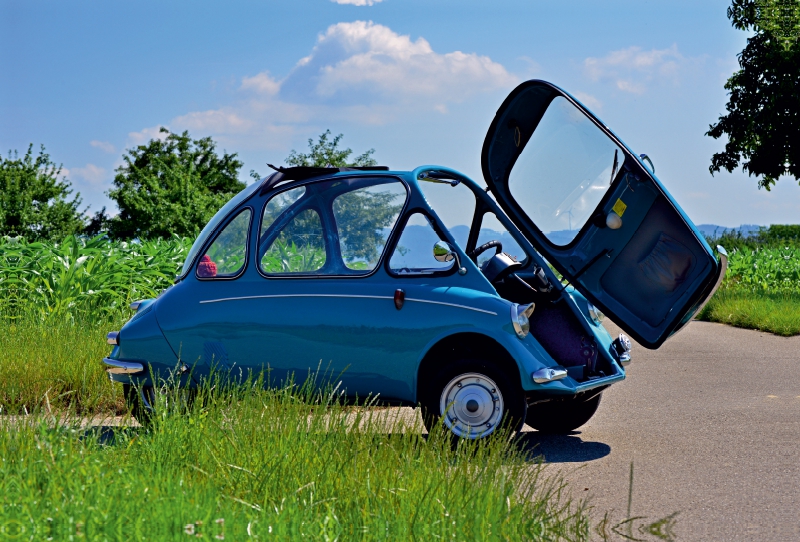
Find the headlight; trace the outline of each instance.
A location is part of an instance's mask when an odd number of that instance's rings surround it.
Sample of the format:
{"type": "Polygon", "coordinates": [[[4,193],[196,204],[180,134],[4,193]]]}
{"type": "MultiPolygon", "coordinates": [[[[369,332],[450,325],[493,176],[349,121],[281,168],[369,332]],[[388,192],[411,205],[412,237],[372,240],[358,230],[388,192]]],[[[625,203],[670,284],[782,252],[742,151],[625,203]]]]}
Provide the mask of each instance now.
{"type": "Polygon", "coordinates": [[[533,313],[535,306],[534,302],[526,305],[511,304],[511,318],[516,334],[520,339],[524,339],[529,333],[530,329],[529,316],[533,313]]]}
{"type": "Polygon", "coordinates": [[[589,315],[596,325],[600,325],[606,316],[596,307],[592,304],[587,302],[588,304],[588,311],[589,315]]]}

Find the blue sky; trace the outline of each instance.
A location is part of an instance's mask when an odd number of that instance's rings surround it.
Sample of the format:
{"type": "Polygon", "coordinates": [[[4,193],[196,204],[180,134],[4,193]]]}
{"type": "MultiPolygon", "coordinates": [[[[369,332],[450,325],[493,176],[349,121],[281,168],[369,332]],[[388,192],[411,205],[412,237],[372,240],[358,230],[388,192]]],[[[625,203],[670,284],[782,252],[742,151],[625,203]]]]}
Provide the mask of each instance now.
{"type": "Polygon", "coordinates": [[[771,193],[756,188],[756,181],[739,172],[709,175],[710,156],[725,144],[702,135],[725,109],[724,82],[736,68],[736,54],[745,46],[746,34],[732,28],[725,15],[728,2],[675,0],[671,2],[571,0],[567,2],[436,0],[343,0],[136,2],[0,0],[0,152],[43,144],[93,211],[111,202],[104,196],[126,149],[150,139],[161,125],[199,137],[210,135],[228,152],[237,152],[243,161],[242,180],[252,168],[266,174],[266,162],[280,164],[292,149],[305,150],[306,140],[328,129],[345,134],[344,143],[358,152],[375,147],[378,162],[400,170],[431,162],[450,166],[480,180],[480,148],[496,107],[517,83],[534,77],[554,82],[580,98],[635,150],[651,155],[658,175],[695,222],[727,225],[800,222],[800,187],[791,179],[782,179],[771,193]]]}

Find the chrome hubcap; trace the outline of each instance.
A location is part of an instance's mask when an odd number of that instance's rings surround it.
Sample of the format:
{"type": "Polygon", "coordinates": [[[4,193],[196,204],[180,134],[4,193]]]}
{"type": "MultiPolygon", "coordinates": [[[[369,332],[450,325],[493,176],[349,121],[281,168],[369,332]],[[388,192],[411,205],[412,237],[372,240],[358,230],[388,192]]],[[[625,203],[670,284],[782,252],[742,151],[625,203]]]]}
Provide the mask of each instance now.
{"type": "Polygon", "coordinates": [[[504,405],[502,396],[495,382],[483,374],[477,373],[466,373],[456,377],[445,386],[440,399],[440,412],[444,419],[444,424],[457,436],[464,438],[475,439],[492,433],[502,420],[504,405]]]}

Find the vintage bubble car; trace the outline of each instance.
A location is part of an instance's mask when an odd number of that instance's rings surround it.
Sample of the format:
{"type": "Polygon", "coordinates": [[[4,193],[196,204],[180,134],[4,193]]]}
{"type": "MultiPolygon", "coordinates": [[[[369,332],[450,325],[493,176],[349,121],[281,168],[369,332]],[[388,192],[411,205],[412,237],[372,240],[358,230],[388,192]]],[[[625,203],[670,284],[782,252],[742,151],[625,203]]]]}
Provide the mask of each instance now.
{"type": "Polygon", "coordinates": [[[642,160],[577,100],[551,83],[530,80],[515,88],[498,110],[483,144],[482,167],[486,188],[450,168],[426,165],[409,172],[382,168],[283,168],[244,189],[218,212],[198,236],[174,285],[154,299],[134,303],[135,314],[120,331],[107,335],[114,351],[103,360],[112,380],[123,384],[135,415],[144,415],[151,407],[160,380],[178,368],[181,386],[192,388],[213,371],[234,374],[268,372],[269,382],[279,386],[292,375],[299,380],[322,367],[349,397],[373,397],[386,404],[420,405],[426,425],[440,419],[456,437],[479,438],[491,434],[504,420],[550,432],[568,432],[590,420],[606,388],[624,379],[632,344],[626,336],[611,337],[601,323],[604,313],[646,348],[657,348],[693,317],[717,287],[727,267],[723,249],[717,258],[703,237],[642,160]]]}

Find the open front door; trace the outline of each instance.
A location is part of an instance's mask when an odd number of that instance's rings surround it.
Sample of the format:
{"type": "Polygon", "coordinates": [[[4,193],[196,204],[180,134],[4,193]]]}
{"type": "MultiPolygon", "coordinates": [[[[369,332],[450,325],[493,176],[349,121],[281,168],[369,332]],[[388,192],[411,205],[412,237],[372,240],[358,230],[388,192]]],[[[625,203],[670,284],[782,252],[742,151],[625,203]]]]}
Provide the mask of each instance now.
{"type": "Polygon", "coordinates": [[[692,317],[711,294],[724,272],[724,262],[718,262],[704,238],[653,174],[613,133],[566,92],[546,82],[532,80],[519,85],[504,101],[491,124],[481,153],[484,178],[502,208],[551,264],[583,294],[647,348],[656,348],[692,317]]]}

